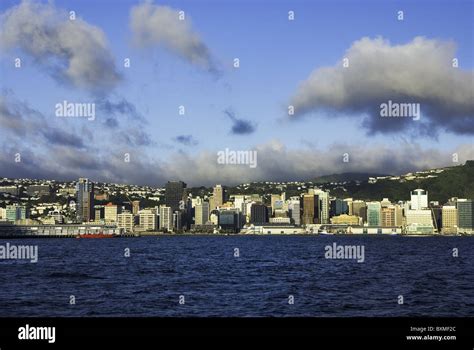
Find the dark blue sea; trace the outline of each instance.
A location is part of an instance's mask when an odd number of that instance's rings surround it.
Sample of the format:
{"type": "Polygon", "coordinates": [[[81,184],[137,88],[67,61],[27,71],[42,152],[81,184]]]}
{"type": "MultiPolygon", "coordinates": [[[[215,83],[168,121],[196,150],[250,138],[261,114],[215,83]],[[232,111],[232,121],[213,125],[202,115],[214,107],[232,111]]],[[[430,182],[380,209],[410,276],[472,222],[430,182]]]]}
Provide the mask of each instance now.
{"type": "Polygon", "coordinates": [[[102,239],[34,239],[0,240],[0,244],[38,245],[38,263],[16,260],[0,260],[0,316],[170,316],[174,317],[195,316],[313,316],[474,316],[474,237],[320,236],[162,236],[157,237],[102,239]],[[355,245],[364,246],[365,259],[363,263],[348,259],[325,259],[325,247],[334,243],[341,245],[355,245]],[[459,256],[453,258],[453,248],[457,248],[459,256]],[[399,296],[403,296],[403,304],[399,304],[399,296]],[[72,295],[76,304],[70,304],[72,295]],[[128,248],[130,257],[125,257],[128,248]]]}

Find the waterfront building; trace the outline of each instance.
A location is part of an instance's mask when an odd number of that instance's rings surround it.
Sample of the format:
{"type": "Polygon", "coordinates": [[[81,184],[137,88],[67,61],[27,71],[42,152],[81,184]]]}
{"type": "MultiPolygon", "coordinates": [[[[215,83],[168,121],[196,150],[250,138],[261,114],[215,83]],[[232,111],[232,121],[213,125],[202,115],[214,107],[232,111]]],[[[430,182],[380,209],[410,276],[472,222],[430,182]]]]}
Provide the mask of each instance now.
{"type": "Polygon", "coordinates": [[[300,200],[300,198],[298,197],[291,197],[289,201],[288,200],[288,205],[289,215],[292,221],[295,225],[300,226],[301,224],[300,200]]]}
{"type": "Polygon", "coordinates": [[[276,224],[291,224],[291,219],[288,217],[274,217],[269,219],[269,223],[276,224]]]}
{"type": "Polygon", "coordinates": [[[389,227],[396,226],[396,211],[395,206],[391,205],[387,206],[382,205],[381,212],[381,226],[385,227],[389,227]]]}
{"type": "Polygon", "coordinates": [[[250,223],[256,224],[261,223],[268,223],[269,221],[268,208],[266,205],[259,203],[255,203],[251,205],[250,216],[250,223]]]}
{"type": "Polygon", "coordinates": [[[125,211],[117,215],[117,228],[122,229],[126,232],[133,232],[134,218],[133,214],[129,211],[125,211]]]}
{"type": "Polygon", "coordinates": [[[450,234],[457,233],[458,225],[458,209],[454,206],[450,206],[446,205],[442,207],[442,217],[441,221],[442,223],[442,227],[441,232],[445,234],[450,234]]]}
{"type": "Polygon", "coordinates": [[[14,204],[15,205],[10,205],[6,206],[5,215],[7,220],[12,222],[16,222],[18,220],[24,220],[28,218],[29,218],[29,212],[26,207],[26,206],[14,204]]]}
{"type": "Polygon", "coordinates": [[[184,203],[186,195],[186,190],[187,184],[181,181],[168,181],[165,187],[165,206],[170,207],[172,212],[184,209],[183,206],[180,206],[180,203],[184,203]]]}
{"type": "Polygon", "coordinates": [[[408,226],[413,224],[430,226],[428,225],[431,225],[433,229],[434,227],[432,218],[432,214],[431,210],[427,209],[420,209],[416,210],[407,210],[405,214],[406,214],[406,225],[408,226]]]}
{"type": "Polygon", "coordinates": [[[315,195],[318,196],[319,204],[318,202],[319,214],[318,212],[319,218],[319,223],[324,224],[328,224],[329,222],[329,211],[330,207],[329,200],[329,192],[318,189],[315,189],[314,192],[315,195]]]}
{"type": "Polygon", "coordinates": [[[367,202],[367,220],[368,226],[381,226],[381,203],[379,202],[373,201],[375,202],[367,202]]]}
{"type": "Polygon", "coordinates": [[[358,216],[363,219],[362,220],[363,223],[367,222],[367,211],[366,202],[361,200],[354,200],[352,203],[352,215],[358,216]]]}
{"type": "Polygon", "coordinates": [[[76,218],[78,222],[88,222],[94,220],[94,214],[95,214],[93,209],[94,205],[94,184],[86,178],[80,178],[76,185],[76,196],[77,200],[76,209],[76,218]]]}
{"type": "Polygon", "coordinates": [[[413,191],[411,191],[411,202],[410,200],[412,210],[420,210],[428,208],[428,192],[422,189],[417,189],[413,191]]]}
{"type": "Polygon", "coordinates": [[[228,232],[237,233],[239,232],[242,226],[241,217],[241,212],[237,209],[228,209],[219,211],[219,225],[224,232],[228,232]]]}
{"type": "Polygon", "coordinates": [[[320,223],[319,218],[319,196],[312,194],[303,194],[303,224],[308,225],[320,223]]]}
{"type": "Polygon", "coordinates": [[[147,231],[156,231],[158,226],[158,218],[155,210],[149,209],[144,209],[138,212],[139,220],[139,225],[142,230],[147,231]]]}
{"type": "MultiPolygon", "coordinates": [[[[348,202],[345,200],[337,198],[330,200],[330,217],[342,215],[340,214],[349,214],[349,209],[348,202]]],[[[351,208],[352,206],[352,201],[351,203],[351,208]]]]}
{"type": "Polygon", "coordinates": [[[108,203],[104,208],[104,219],[106,223],[116,223],[118,220],[118,215],[122,212],[122,208],[118,206],[111,203],[108,203]]]}
{"type": "Polygon", "coordinates": [[[195,207],[195,225],[206,225],[209,220],[209,214],[210,210],[209,203],[207,202],[202,202],[201,204],[197,204],[195,207]]]}
{"type": "Polygon", "coordinates": [[[458,221],[459,231],[465,233],[474,233],[474,199],[458,199],[457,203],[458,213],[458,221]]]}
{"type": "Polygon", "coordinates": [[[170,207],[164,206],[160,206],[159,211],[160,215],[159,222],[160,226],[160,230],[168,231],[168,232],[172,231],[173,227],[173,215],[172,208],[170,207]]]}
{"type": "Polygon", "coordinates": [[[335,216],[330,219],[331,223],[331,224],[342,225],[353,225],[351,226],[360,225],[361,220],[358,216],[345,214],[340,214],[342,215],[335,216]]]}

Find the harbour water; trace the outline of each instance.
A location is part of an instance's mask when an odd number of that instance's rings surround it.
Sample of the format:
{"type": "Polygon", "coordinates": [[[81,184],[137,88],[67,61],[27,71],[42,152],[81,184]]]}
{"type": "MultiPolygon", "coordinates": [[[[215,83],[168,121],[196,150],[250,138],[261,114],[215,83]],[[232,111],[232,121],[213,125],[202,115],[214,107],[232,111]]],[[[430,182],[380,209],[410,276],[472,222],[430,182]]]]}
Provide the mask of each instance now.
{"type": "Polygon", "coordinates": [[[36,264],[26,260],[0,260],[0,310],[2,316],[216,316],[220,317],[273,316],[472,316],[474,312],[474,237],[338,236],[289,236],[171,236],[105,239],[16,239],[0,240],[0,245],[38,245],[38,258],[36,264]],[[326,259],[325,248],[334,244],[364,247],[364,259],[361,263],[354,259],[326,259]]]}

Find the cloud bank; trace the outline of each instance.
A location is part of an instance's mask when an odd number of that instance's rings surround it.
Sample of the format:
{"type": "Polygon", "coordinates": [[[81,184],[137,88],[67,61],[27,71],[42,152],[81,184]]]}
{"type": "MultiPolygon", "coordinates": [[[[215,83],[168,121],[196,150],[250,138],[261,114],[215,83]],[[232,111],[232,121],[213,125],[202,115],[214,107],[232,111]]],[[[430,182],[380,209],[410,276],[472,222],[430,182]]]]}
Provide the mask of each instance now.
{"type": "Polygon", "coordinates": [[[389,41],[379,37],[373,39],[365,37],[352,44],[343,57],[335,66],[318,68],[300,85],[290,102],[295,108],[294,119],[313,111],[336,112],[335,116],[347,116],[357,118],[365,117],[362,123],[369,133],[391,133],[410,129],[422,134],[434,133],[439,130],[444,130],[459,134],[474,134],[474,72],[453,67],[453,60],[456,56],[456,45],[450,41],[431,40],[423,37],[416,37],[411,42],[401,45],[392,45],[389,41]],[[421,115],[420,121],[414,121],[408,118],[380,118],[380,105],[390,100],[399,103],[420,103],[421,115]],[[343,63],[349,63],[348,67],[344,67],[343,63]]]}

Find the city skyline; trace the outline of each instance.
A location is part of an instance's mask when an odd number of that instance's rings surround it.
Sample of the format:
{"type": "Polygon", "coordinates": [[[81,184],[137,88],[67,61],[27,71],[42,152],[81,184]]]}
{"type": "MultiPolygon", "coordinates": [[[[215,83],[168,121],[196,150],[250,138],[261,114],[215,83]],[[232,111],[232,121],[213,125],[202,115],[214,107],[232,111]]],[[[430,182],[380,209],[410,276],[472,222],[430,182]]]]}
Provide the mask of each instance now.
{"type": "Polygon", "coordinates": [[[270,7],[262,1],[221,5],[216,2],[171,1],[164,3],[130,1],[104,2],[89,7],[88,2],[58,1],[51,4],[38,1],[4,1],[0,6],[2,19],[0,67],[2,96],[0,102],[0,165],[6,178],[30,177],[74,180],[80,174],[95,181],[149,185],[163,184],[170,179],[180,179],[190,185],[234,184],[257,181],[299,181],[333,173],[358,172],[393,174],[459,164],[474,158],[473,133],[474,100],[470,83],[473,77],[472,3],[464,1],[438,1],[425,7],[424,3],[364,1],[364,7],[344,0],[334,5],[323,1],[309,4],[301,0],[291,4],[276,3],[270,7]],[[420,104],[421,118],[382,118],[374,114],[374,109],[389,101],[420,104]],[[94,103],[94,116],[87,118],[55,115],[57,104],[94,103]],[[218,152],[227,151],[255,151],[255,168],[247,164],[219,163],[218,152]],[[373,21],[362,21],[367,10],[372,13],[373,21]],[[42,32],[55,33],[46,39],[35,36],[42,32]],[[433,78],[421,85],[420,76],[433,78]],[[184,21],[178,22],[180,11],[184,11],[184,21]],[[70,20],[70,11],[75,11],[76,20],[70,20]],[[21,67],[16,67],[16,58],[21,58],[21,67]],[[32,18],[34,27],[27,25],[32,18]]]}

